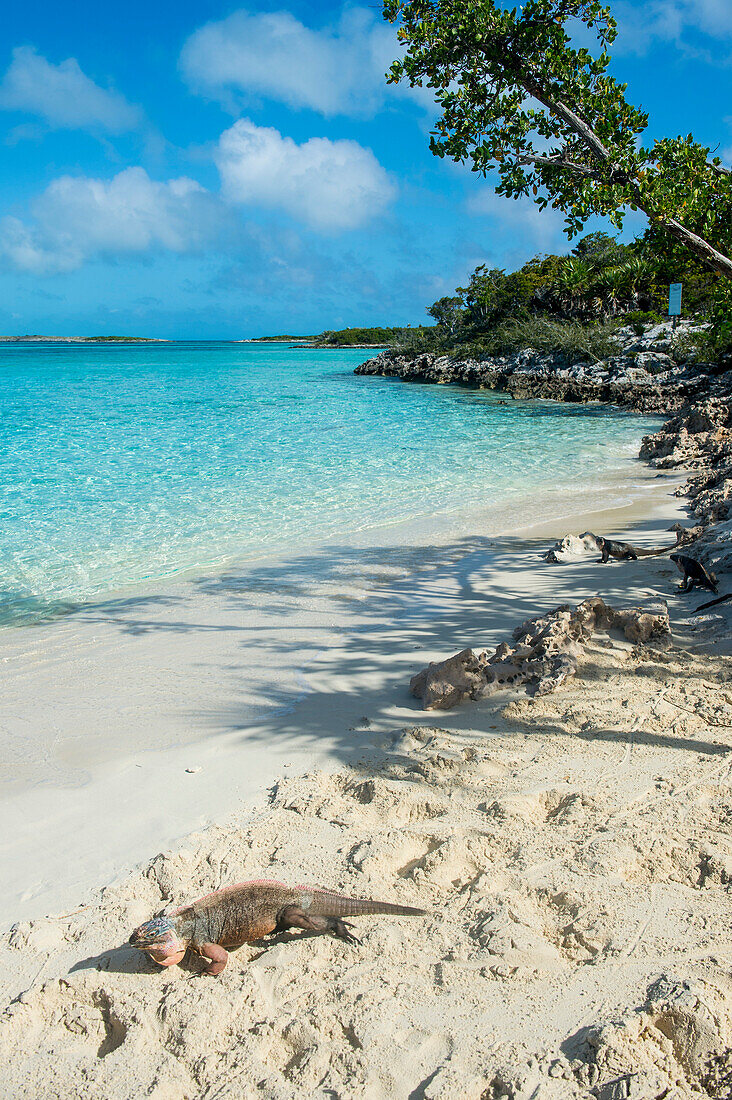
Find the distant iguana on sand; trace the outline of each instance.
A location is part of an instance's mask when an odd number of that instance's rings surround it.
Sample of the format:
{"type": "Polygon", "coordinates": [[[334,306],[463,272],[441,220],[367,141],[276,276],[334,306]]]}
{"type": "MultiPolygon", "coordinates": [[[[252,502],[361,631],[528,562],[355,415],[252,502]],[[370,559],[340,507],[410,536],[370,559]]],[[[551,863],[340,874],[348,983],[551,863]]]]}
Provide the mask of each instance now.
{"type": "Polygon", "coordinates": [[[277,881],[257,880],[229,886],[207,895],[192,904],[146,922],[137,928],[130,937],[130,944],[147,952],[154,961],[165,967],[180,963],[189,947],[210,961],[205,974],[219,975],[226,965],[228,957],[226,950],[259,940],[268,934],[294,928],[331,934],[350,943],[359,943],[349,930],[350,926],[340,918],[372,914],[425,915],[424,910],[398,904],[354,899],[333,893],[321,888],[291,887],[277,881]]]}
{"type": "Polygon", "coordinates": [[[674,562],[684,578],[678,589],[682,592],[691,592],[695,586],[706,588],[713,593],[718,594],[717,580],[716,576],[705,568],[698,560],[682,554],[672,553],[669,559],[674,562]]]}
{"type": "Polygon", "coordinates": [[[674,549],[674,546],[655,549],[650,549],[635,547],[627,543],[612,540],[586,532],[581,538],[588,536],[593,537],[602,555],[600,562],[606,564],[610,557],[620,560],[636,560],[641,557],[660,556],[674,549]]]}
{"type": "Polygon", "coordinates": [[[601,536],[596,536],[596,543],[602,555],[600,562],[604,564],[612,557],[618,560],[637,560],[638,555],[634,547],[629,544],[608,539],[601,536]]]}

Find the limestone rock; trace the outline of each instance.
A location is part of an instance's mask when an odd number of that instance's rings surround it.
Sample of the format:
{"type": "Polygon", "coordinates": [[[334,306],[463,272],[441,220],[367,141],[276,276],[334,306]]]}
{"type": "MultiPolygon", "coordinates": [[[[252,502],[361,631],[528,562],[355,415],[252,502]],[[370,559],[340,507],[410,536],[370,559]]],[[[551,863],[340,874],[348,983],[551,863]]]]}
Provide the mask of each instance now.
{"type": "Polygon", "coordinates": [[[649,327],[639,335],[630,327],[619,330],[614,336],[617,352],[601,362],[570,356],[562,351],[542,352],[529,348],[508,354],[463,359],[453,356],[430,353],[408,353],[397,348],[384,351],[355,369],[357,374],[393,376],[408,381],[451,383],[506,392],[516,399],[544,398],[577,402],[610,402],[646,412],[681,413],[694,401],[716,396],[721,399],[728,398],[732,387],[732,378],[714,367],[689,360],[679,364],[674,357],[675,339],[684,333],[698,331],[700,327],[681,322],[676,337],[668,323],[649,327]]]}
{"type": "Polygon", "coordinates": [[[628,640],[636,644],[669,644],[671,634],[668,610],[664,605],[664,610],[645,610],[641,608],[636,608],[624,611],[615,611],[612,624],[616,628],[621,629],[628,640]]]}
{"type": "Polygon", "coordinates": [[[691,528],[686,528],[681,524],[677,522],[668,528],[669,532],[675,533],[677,538],[676,546],[681,547],[689,545],[697,540],[704,533],[704,527],[701,525],[697,525],[691,528]]]}
{"type": "Polygon", "coordinates": [[[682,414],[671,419],[657,433],[644,437],[639,456],[657,468],[667,468],[683,466],[714,466],[727,457],[732,459],[732,420],[729,399],[711,397],[687,408],[682,414]]]}
{"type": "Polygon", "coordinates": [[[686,495],[691,499],[693,510],[704,526],[727,519],[730,514],[730,501],[732,497],[732,461],[718,469],[693,475],[680,491],[679,495],[686,495]]]}
{"type": "Polygon", "coordinates": [[[596,536],[591,532],[585,532],[577,536],[570,534],[555,543],[553,547],[542,556],[544,561],[557,563],[564,563],[582,558],[588,553],[594,553],[599,552],[596,536]]]}
{"type": "Polygon", "coordinates": [[[421,699],[424,709],[449,709],[469,697],[474,700],[508,688],[524,684],[535,695],[545,695],[555,691],[578,671],[578,664],[584,648],[596,631],[619,630],[634,644],[668,645],[670,638],[669,615],[665,605],[617,610],[609,606],[599,597],[591,597],[572,609],[570,605],[562,605],[549,613],[526,621],[513,632],[513,645],[503,641],[491,655],[487,651],[477,654],[468,648],[442,662],[432,663],[409,682],[412,694],[421,699]]]}
{"type": "Polygon", "coordinates": [[[410,681],[410,689],[413,695],[421,699],[425,710],[448,709],[460,703],[467,696],[475,698],[484,681],[479,658],[468,648],[442,662],[431,663],[410,681]]]}
{"type": "Polygon", "coordinates": [[[675,365],[673,358],[669,355],[661,351],[641,351],[637,353],[635,358],[637,367],[653,375],[659,374],[672,369],[675,365]]]}

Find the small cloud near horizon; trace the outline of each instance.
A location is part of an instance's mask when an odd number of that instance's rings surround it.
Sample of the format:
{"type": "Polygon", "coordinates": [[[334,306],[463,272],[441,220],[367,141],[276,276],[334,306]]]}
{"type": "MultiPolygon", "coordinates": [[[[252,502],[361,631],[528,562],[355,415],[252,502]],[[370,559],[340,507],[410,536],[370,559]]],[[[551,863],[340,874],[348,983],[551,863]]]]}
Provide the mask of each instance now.
{"type": "Polygon", "coordinates": [[[12,267],[37,274],[55,274],[76,269],[86,261],[100,256],[141,255],[155,251],[188,252],[204,249],[222,230],[222,216],[215,199],[196,181],[183,177],[165,182],[153,181],[141,167],[123,169],[110,180],[65,176],[54,180],[31,205],[32,219],[31,224],[11,215],[0,219],[0,253],[12,267]]]}

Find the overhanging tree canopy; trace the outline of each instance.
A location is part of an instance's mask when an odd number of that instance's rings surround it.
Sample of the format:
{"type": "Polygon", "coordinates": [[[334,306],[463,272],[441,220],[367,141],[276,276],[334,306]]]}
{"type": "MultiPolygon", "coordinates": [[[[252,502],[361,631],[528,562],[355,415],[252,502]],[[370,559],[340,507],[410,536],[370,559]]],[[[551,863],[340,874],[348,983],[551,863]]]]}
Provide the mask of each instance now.
{"type": "Polygon", "coordinates": [[[406,78],[412,86],[432,86],[443,111],[429,144],[434,154],[461,162],[472,160],[472,169],[483,174],[496,167],[501,178],[497,193],[510,197],[531,196],[542,209],[550,204],[564,213],[569,237],[579,232],[592,215],[605,215],[619,229],[627,208],[643,210],[654,228],[664,230],[713,269],[732,279],[732,174],[691,136],[659,140],[646,149],[638,139],[647,127],[648,116],[625,99],[626,87],[607,74],[610,59],[607,49],[616,38],[616,24],[603,0],[528,0],[521,8],[505,9],[495,0],[384,0],[384,17],[399,24],[399,39],[408,47],[404,59],[393,62],[388,79],[393,83],[406,78]],[[596,34],[600,49],[596,57],[574,41],[583,26],[596,34]]]}

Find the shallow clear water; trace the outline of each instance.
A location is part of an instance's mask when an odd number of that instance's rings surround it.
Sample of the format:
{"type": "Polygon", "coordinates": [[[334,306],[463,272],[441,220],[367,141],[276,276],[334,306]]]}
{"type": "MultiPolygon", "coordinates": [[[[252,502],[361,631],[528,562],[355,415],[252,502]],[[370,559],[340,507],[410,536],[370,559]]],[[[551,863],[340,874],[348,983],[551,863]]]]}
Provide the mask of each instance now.
{"type": "Polygon", "coordinates": [[[611,474],[626,467],[650,421],[612,410],[538,402],[504,403],[498,394],[354,376],[353,368],[373,353],[358,351],[299,351],[276,345],[178,343],[143,345],[8,345],[0,347],[0,622],[27,621],[121,586],[185,569],[210,566],[236,555],[256,557],[296,544],[299,548],[366,527],[474,507],[509,508],[516,525],[530,524],[543,491],[594,483],[599,504],[611,474]]]}

